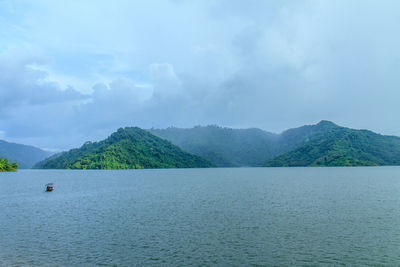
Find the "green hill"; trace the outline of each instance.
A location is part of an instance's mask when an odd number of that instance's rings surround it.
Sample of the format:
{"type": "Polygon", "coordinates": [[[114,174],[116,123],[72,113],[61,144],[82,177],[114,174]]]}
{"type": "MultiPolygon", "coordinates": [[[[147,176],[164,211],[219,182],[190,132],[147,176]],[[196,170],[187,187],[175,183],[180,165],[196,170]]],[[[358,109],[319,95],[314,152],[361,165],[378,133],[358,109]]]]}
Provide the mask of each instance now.
{"type": "Polygon", "coordinates": [[[400,165],[400,138],[396,137],[379,135],[370,131],[345,128],[328,121],[322,121],[314,125],[307,125],[287,130],[280,134],[274,134],[258,129],[232,129],[215,126],[197,127],[185,129],[171,127],[166,129],[154,129],[148,130],[154,134],[170,141],[184,150],[207,159],[211,162],[220,167],[245,166],[349,166],[382,165],[400,165]]]}
{"type": "Polygon", "coordinates": [[[151,168],[188,168],[209,167],[213,165],[206,160],[183,151],[178,147],[165,140],[155,136],[148,132],[136,127],[121,128],[105,140],[98,142],[86,142],[82,147],[75,149],[54,156],[37,164],[34,168],[57,169],[128,169],[151,168]]]}
{"type": "Polygon", "coordinates": [[[170,141],[184,150],[209,160],[217,166],[222,167],[253,166],[261,166],[269,159],[276,155],[274,144],[276,142],[278,135],[266,132],[262,130],[254,128],[250,129],[237,129],[225,128],[212,125],[204,127],[199,126],[184,129],[172,127],[165,129],[150,129],[149,131],[153,134],[170,141]]]}
{"type": "Polygon", "coordinates": [[[318,136],[327,132],[334,128],[338,127],[337,125],[329,121],[322,120],[318,123],[314,125],[305,125],[300,127],[289,129],[279,134],[277,141],[274,145],[275,145],[278,154],[282,154],[290,151],[307,142],[315,136],[318,136]]]}
{"type": "Polygon", "coordinates": [[[365,130],[356,130],[338,126],[329,122],[329,126],[312,135],[304,142],[292,151],[283,154],[267,162],[266,166],[270,166],[274,167],[281,166],[366,166],[389,165],[400,165],[400,138],[392,136],[385,136],[365,130]]]}
{"type": "Polygon", "coordinates": [[[317,124],[304,126],[287,130],[280,134],[274,134],[258,129],[232,129],[215,126],[197,127],[185,129],[171,127],[166,129],[153,129],[146,131],[136,128],[130,128],[120,129],[105,140],[93,143],[87,142],[81,148],[72,150],[51,157],[35,166],[37,168],[99,169],[163,168],[207,167],[212,165],[220,167],[247,166],[362,166],[385,165],[400,165],[400,138],[391,136],[385,136],[364,130],[357,130],[341,127],[329,121],[322,121],[317,124]],[[156,135],[169,141],[159,139],[156,135]],[[185,152],[176,146],[181,147],[185,152]]]}
{"type": "Polygon", "coordinates": [[[292,150],[308,141],[312,137],[337,125],[327,121],[322,121],[315,125],[310,125],[288,130],[280,134],[275,134],[255,128],[245,129],[234,129],[215,126],[197,127],[184,129],[172,127],[165,129],[154,129],[148,130],[153,134],[170,141],[184,150],[207,159],[217,166],[222,167],[255,166],[262,166],[269,160],[284,153],[292,150]]]}
{"type": "Polygon", "coordinates": [[[5,142],[7,141],[0,140],[0,157],[7,158],[9,161],[18,163],[19,168],[23,169],[30,168],[36,163],[50,156],[52,153],[44,151],[38,148],[31,146],[13,143],[5,142]]]}
{"type": "Polygon", "coordinates": [[[11,163],[5,158],[0,158],[0,172],[3,172],[16,171],[18,166],[17,163],[11,163]]]}

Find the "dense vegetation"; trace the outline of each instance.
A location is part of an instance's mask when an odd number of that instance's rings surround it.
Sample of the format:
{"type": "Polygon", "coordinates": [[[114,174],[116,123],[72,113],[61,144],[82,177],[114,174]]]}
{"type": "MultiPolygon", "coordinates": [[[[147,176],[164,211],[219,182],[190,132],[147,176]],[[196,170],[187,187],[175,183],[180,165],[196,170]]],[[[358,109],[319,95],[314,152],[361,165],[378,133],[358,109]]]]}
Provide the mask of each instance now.
{"type": "Polygon", "coordinates": [[[329,121],[322,121],[315,125],[308,125],[288,130],[280,134],[273,134],[257,129],[234,129],[212,126],[181,129],[172,127],[165,129],[152,129],[148,132],[137,128],[130,128],[120,129],[104,141],[92,143],[87,141],[81,148],[53,156],[37,165],[38,168],[98,169],[164,168],[208,167],[212,165],[221,167],[244,166],[363,166],[390,165],[400,165],[400,138],[392,136],[385,136],[364,130],[357,130],[341,127],[329,121]],[[184,152],[169,142],[171,142],[189,153],[184,152]],[[153,135],[164,138],[170,141],[163,140],[153,135]]]}
{"type": "Polygon", "coordinates": [[[366,166],[389,165],[400,165],[400,138],[392,136],[384,136],[365,130],[357,130],[336,126],[331,127],[312,136],[309,140],[292,151],[279,156],[274,159],[267,162],[266,166],[366,166]]]}
{"type": "Polygon", "coordinates": [[[277,135],[263,131],[259,129],[234,129],[215,126],[210,126],[202,127],[198,126],[193,128],[184,129],[172,127],[165,129],[154,129],[148,130],[153,134],[170,141],[174,144],[189,152],[207,159],[217,166],[223,167],[246,166],[262,166],[268,158],[272,158],[276,154],[273,145],[277,137],[277,135]]]}
{"type": "Polygon", "coordinates": [[[205,158],[218,166],[224,167],[239,166],[345,166],[400,165],[400,138],[376,134],[370,131],[352,129],[341,127],[329,121],[322,121],[315,125],[308,125],[288,130],[280,134],[273,134],[257,129],[233,129],[214,126],[196,127],[189,129],[170,128],[164,129],[150,129],[152,133],[168,140],[189,152],[205,158]]]}
{"type": "Polygon", "coordinates": [[[49,152],[47,152],[35,147],[31,146],[24,145],[12,143],[0,140],[0,156],[7,158],[12,162],[16,162],[20,168],[24,169],[26,168],[30,168],[36,163],[50,156],[52,154],[49,152]]]}
{"type": "Polygon", "coordinates": [[[121,128],[105,140],[98,142],[87,142],[80,148],[71,150],[52,157],[36,165],[35,168],[58,169],[130,169],[153,168],[182,168],[209,167],[213,165],[206,160],[183,151],[178,147],[139,128],[135,127],[128,127],[126,128],[121,128]]]}
{"type": "Polygon", "coordinates": [[[326,121],[323,121],[318,124],[288,130],[278,135],[254,128],[250,129],[234,129],[215,126],[197,127],[187,129],[183,129],[171,127],[166,129],[151,129],[150,132],[162,138],[169,140],[174,144],[189,152],[207,159],[219,167],[256,166],[263,166],[269,160],[284,153],[292,150],[301,144],[307,141],[310,137],[337,125],[326,121]]]}
{"type": "Polygon", "coordinates": [[[17,170],[18,164],[16,163],[11,163],[5,158],[0,158],[0,172],[4,172],[15,171],[17,170]]]}

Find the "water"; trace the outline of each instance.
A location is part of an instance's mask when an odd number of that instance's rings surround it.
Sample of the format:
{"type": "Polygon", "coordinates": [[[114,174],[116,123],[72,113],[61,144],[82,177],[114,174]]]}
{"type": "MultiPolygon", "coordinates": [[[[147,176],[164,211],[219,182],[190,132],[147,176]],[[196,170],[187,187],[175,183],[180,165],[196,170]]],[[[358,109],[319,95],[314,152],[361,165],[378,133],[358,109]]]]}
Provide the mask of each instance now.
{"type": "Polygon", "coordinates": [[[30,170],[0,174],[0,266],[205,266],[344,265],[383,266],[398,265],[400,261],[400,167],[367,167],[363,168],[252,168],[108,171],[54,171],[30,170]],[[44,184],[54,181],[55,191],[48,193],[44,192],[44,184]]]}

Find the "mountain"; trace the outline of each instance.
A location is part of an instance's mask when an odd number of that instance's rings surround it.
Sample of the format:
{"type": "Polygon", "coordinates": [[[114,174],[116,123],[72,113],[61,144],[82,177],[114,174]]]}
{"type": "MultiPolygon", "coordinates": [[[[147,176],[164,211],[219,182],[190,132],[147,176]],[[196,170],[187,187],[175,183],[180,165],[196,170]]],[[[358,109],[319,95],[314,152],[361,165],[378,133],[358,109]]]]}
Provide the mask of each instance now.
{"type": "Polygon", "coordinates": [[[389,165],[400,165],[400,137],[386,136],[365,130],[358,130],[342,127],[328,121],[322,121],[314,125],[307,125],[287,130],[280,134],[274,134],[256,128],[246,129],[235,129],[212,126],[188,128],[184,129],[171,127],[166,129],[152,129],[145,131],[139,128],[122,128],[103,141],[93,143],[87,142],[81,148],[55,155],[35,166],[39,168],[99,169],[159,168],[208,167],[212,165],[220,167],[247,166],[362,166],[389,165]]]}
{"type": "Polygon", "coordinates": [[[222,167],[253,166],[262,166],[267,160],[278,154],[274,145],[278,139],[278,135],[254,128],[248,129],[236,129],[226,128],[212,125],[203,127],[199,126],[192,128],[184,128],[186,129],[172,127],[165,129],[150,129],[148,131],[155,135],[168,140],[184,150],[209,160],[217,166],[222,167]]]}
{"type": "Polygon", "coordinates": [[[11,163],[7,160],[9,159],[0,158],[0,172],[5,172],[16,171],[18,166],[17,163],[11,163]]]}
{"type": "MultiPolygon", "coordinates": [[[[400,165],[400,138],[398,137],[381,135],[367,130],[356,130],[338,126],[330,122],[323,121],[317,125],[319,130],[310,135],[302,135],[308,137],[298,147],[267,162],[265,166],[277,167],[278,166],[366,166],[389,165],[400,165]]],[[[298,127],[296,135],[294,136],[298,136],[300,132],[298,127]]]]}
{"type": "Polygon", "coordinates": [[[212,125],[203,127],[199,126],[184,129],[180,128],[170,127],[166,129],[150,129],[149,131],[153,134],[170,141],[184,150],[207,159],[219,167],[259,166],[263,166],[267,161],[277,156],[294,149],[298,146],[306,142],[313,136],[335,126],[332,122],[322,121],[316,125],[309,125],[287,130],[281,134],[276,134],[264,131],[256,128],[244,129],[234,129],[212,125]]]}
{"type": "Polygon", "coordinates": [[[385,136],[364,130],[356,130],[339,126],[329,121],[324,120],[314,125],[307,125],[287,130],[278,135],[254,128],[250,129],[232,129],[215,126],[197,127],[185,129],[171,127],[166,129],[149,129],[151,133],[170,141],[184,150],[207,159],[211,162],[220,167],[249,166],[345,166],[400,165],[400,138],[391,136],[385,136]]]}
{"type": "Polygon", "coordinates": [[[275,145],[278,154],[282,154],[288,152],[292,150],[300,145],[305,143],[315,136],[317,136],[327,132],[334,128],[338,127],[337,125],[329,121],[323,120],[318,123],[314,125],[307,125],[295,128],[289,129],[279,134],[277,141],[274,145],[275,145]]]}
{"type": "Polygon", "coordinates": [[[55,169],[127,169],[150,168],[188,168],[209,167],[213,165],[206,160],[183,151],[178,147],[167,141],[153,135],[146,131],[136,127],[121,128],[105,140],[98,142],[86,142],[82,147],[75,149],[56,155],[37,164],[34,168],[55,169]]]}
{"type": "Polygon", "coordinates": [[[52,153],[48,152],[32,146],[6,142],[7,141],[0,140],[0,158],[7,158],[11,162],[16,162],[20,168],[24,169],[33,167],[32,166],[36,163],[50,156],[52,153]]]}

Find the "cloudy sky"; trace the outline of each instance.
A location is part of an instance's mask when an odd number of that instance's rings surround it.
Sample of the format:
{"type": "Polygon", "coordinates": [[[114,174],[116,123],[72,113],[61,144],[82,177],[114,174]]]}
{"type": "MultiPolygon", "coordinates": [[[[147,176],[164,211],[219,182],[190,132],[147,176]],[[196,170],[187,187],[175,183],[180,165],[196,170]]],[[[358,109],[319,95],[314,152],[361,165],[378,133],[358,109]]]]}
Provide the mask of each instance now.
{"type": "Polygon", "coordinates": [[[214,0],[68,1],[38,0],[32,1],[0,0],[0,139],[33,145],[52,150],[61,150],[79,146],[85,141],[102,139],[121,126],[158,127],[188,127],[211,124],[238,128],[256,127],[275,132],[325,119],[347,127],[369,129],[385,134],[400,135],[400,1],[375,1],[361,0],[313,1],[214,0]]]}

